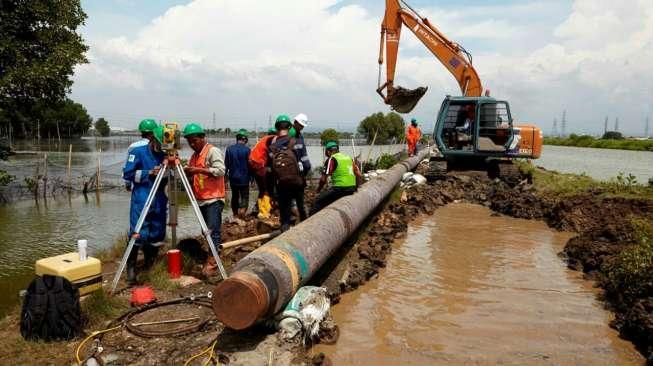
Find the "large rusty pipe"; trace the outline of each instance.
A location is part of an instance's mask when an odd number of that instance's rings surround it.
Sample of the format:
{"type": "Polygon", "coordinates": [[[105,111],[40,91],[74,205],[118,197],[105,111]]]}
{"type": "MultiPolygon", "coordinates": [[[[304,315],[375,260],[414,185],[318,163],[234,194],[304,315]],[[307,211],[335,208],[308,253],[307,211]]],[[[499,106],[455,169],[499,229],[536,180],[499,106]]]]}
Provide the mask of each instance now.
{"type": "Polygon", "coordinates": [[[401,180],[403,173],[413,169],[429,153],[425,148],[416,156],[402,161],[378,177],[365,184],[354,194],[340,199],[291,229],[252,252],[236,264],[230,276],[216,286],[213,298],[213,309],[218,319],[227,326],[234,329],[244,329],[254,324],[257,320],[264,319],[279,312],[300,287],[305,284],[375,209],[401,180]]]}

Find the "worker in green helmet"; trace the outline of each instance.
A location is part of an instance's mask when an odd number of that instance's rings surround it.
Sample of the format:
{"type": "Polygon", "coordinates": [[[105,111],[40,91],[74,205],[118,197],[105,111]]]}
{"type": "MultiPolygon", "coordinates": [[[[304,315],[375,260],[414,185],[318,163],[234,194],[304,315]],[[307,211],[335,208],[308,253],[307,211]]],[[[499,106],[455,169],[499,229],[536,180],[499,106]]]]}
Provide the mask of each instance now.
{"type": "MultiPolygon", "coordinates": [[[[161,147],[163,139],[163,127],[154,124],[154,128],[149,133],[150,138],[146,144],[141,144],[130,148],[125,166],[123,170],[123,179],[131,185],[130,223],[129,238],[134,235],[138,220],[143,210],[148,197],[153,188],[155,180],[163,164],[165,156],[161,147]]],[[[133,286],[136,282],[136,265],[139,249],[143,250],[145,261],[145,269],[153,265],[158,254],[158,244],[164,240],[166,231],[167,199],[165,192],[165,181],[162,181],[155,195],[132,250],[128,255],[127,264],[127,283],[133,286]]]]}
{"type": "MultiPolygon", "coordinates": [[[[224,176],[226,171],[223,154],[220,149],[208,143],[204,129],[198,123],[190,123],[184,127],[182,132],[193,152],[184,171],[190,179],[191,187],[205,222],[211,233],[212,241],[216,246],[221,243],[221,233],[222,213],[225,202],[225,181],[224,176]]],[[[203,272],[206,276],[215,273],[216,264],[211,262],[206,265],[203,272]]]]}
{"type": "MultiPolygon", "coordinates": [[[[148,145],[153,138],[153,131],[158,125],[155,120],[151,119],[142,119],[138,126],[138,130],[143,138],[133,143],[128,147],[128,152],[127,154],[129,158],[130,151],[140,146],[144,146],[148,145]]],[[[124,180],[126,191],[131,191],[132,187],[131,181],[124,180]]]]}
{"type": "Polygon", "coordinates": [[[246,213],[249,202],[249,188],[250,176],[248,164],[250,149],[247,145],[249,132],[245,129],[240,129],[236,134],[236,143],[227,147],[225,154],[225,159],[226,173],[231,190],[231,207],[233,216],[236,217],[244,218],[246,213]]]}
{"type": "Polygon", "coordinates": [[[339,152],[338,142],[330,141],[325,144],[325,154],[327,158],[317,189],[318,196],[310,213],[312,215],[340,198],[355,193],[359,184],[362,180],[362,176],[358,167],[355,163],[352,158],[345,154],[339,152]],[[323,192],[321,192],[329,177],[331,182],[330,188],[323,192]]]}
{"type": "Polygon", "coordinates": [[[290,136],[290,130],[293,124],[287,115],[279,115],[275,122],[275,127],[278,132],[277,136],[271,139],[269,145],[269,154],[268,165],[273,178],[277,193],[280,212],[281,226],[281,230],[285,231],[289,229],[291,222],[293,199],[296,203],[300,222],[307,218],[307,216],[304,204],[305,176],[310,170],[310,163],[307,156],[302,153],[302,149],[295,148],[297,143],[296,138],[290,136]]]}

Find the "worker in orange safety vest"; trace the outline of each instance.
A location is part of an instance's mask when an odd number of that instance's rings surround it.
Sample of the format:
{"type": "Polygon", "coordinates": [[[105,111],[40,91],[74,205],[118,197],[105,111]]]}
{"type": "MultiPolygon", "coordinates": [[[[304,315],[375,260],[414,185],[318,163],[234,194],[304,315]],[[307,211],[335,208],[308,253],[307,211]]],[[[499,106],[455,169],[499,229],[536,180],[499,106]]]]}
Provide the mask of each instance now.
{"type": "Polygon", "coordinates": [[[411,123],[407,130],[406,134],[406,138],[408,149],[408,156],[412,156],[416,155],[417,149],[417,144],[421,138],[422,134],[420,129],[415,118],[412,118],[411,123]]]}

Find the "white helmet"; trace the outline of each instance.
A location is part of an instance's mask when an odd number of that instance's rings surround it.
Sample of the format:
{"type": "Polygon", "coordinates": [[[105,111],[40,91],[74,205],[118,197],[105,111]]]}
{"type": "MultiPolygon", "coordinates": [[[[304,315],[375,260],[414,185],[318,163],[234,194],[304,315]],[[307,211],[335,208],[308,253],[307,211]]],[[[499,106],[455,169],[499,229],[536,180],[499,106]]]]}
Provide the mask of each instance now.
{"type": "Polygon", "coordinates": [[[301,126],[306,127],[308,124],[308,120],[307,116],[303,113],[300,113],[294,117],[294,121],[300,124],[301,126]]]}

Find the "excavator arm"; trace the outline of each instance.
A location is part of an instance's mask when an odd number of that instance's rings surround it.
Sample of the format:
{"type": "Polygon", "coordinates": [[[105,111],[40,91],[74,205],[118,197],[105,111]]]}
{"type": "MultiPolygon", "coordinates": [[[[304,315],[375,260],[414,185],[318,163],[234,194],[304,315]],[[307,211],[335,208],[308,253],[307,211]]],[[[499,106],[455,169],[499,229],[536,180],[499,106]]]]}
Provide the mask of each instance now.
{"type": "Polygon", "coordinates": [[[420,17],[418,13],[407,5],[408,9],[402,7],[399,0],[386,0],[385,16],[382,23],[379,56],[378,62],[380,67],[383,63],[385,53],[386,69],[386,82],[381,85],[381,69],[379,69],[379,85],[377,91],[387,104],[391,105],[394,110],[401,113],[407,113],[411,111],[426,91],[426,87],[421,87],[414,90],[410,90],[394,85],[394,79],[401,32],[403,24],[410,29],[456,79],[464,96],[481,96],[483,91],[480,78],[472,65],[471,55],[459,45],[449,40],[425,18],[420,17]],[[386,88],[386,95],[382,93],[386,88]]]}

